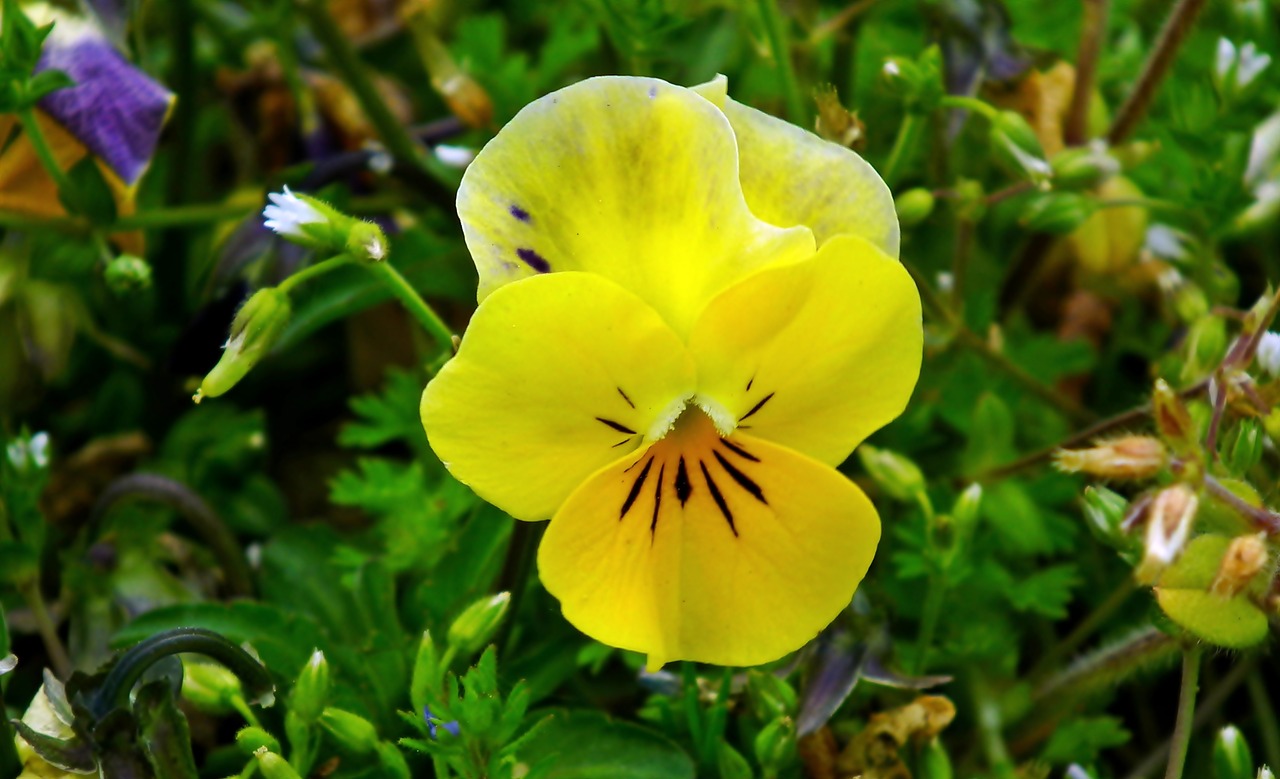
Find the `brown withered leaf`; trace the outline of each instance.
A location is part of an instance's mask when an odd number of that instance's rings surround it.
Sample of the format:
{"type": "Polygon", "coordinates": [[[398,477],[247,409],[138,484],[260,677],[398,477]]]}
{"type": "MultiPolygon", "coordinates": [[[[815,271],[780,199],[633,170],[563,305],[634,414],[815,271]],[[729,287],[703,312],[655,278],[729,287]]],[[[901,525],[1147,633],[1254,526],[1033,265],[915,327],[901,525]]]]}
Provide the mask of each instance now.
{"type": "Polygon", "coordinates": [[[1031,70],[1011,88],[990,94],[991,101],[998,106],[1019,112],[1030,123],[1048,158],[1064,148],[1064,125],[1075,83],[1075,71],[1072,65],[1064,61],[1060,61],[1047,70],[1031,70]]]}
{"type": "Polygon", "coordinates": [[[65,528],[78,518],[88,515],[102,490],[116,478],[130,471],[140,459],[151,451],[151,442],[143,432],[134,431],[92,440],[76,453],[62,460],[55,460],[49,481],[41,497],[41,509],[50,523],[65,528]]]}
{"type": "Polygon", "coordinates": [[[811,779],[838,779],[836,763],[839,749],[834,735],[828,726],[823,727],[801,738],[798,743],[798,753],[804,767],[805,776],[811,779]]]}
{"type": "Polygon", "coordinates": [[[909,742],[921,742],[936,736],[955,718],[955,706],[948,698],[941,696],[921,696],[907,705],[872,715],[865,728],[850,741],[838,758],[837,767],[841,776],[865,779],[911,779],[911,775],[899,752],[909,742]]]}

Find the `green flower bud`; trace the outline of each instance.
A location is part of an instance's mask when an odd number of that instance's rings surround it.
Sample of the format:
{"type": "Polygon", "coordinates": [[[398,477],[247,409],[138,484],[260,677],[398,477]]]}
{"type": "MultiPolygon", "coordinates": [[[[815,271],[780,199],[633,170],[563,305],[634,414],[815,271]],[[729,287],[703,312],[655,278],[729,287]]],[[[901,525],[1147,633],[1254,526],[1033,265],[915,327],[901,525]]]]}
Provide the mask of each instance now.
{"type": "Polygon", "coordinates": [[[754,775],[750,765],[746,758],[726,742],[720,742],[717,752],[717,771],[720,779],[753,779],[754,775]]]}
{"type": "Polygon", "coordinates": [[[1044,159],[1044,151],[1034,131],[1023,117],[1018,112],[1005,110],[997,112],[991,121],[990,141],[998,161],[1011,170],[1022,174],[1036,184],[1045,184],[1050,178],[1053,172],[1050,166],[1044,159]]]}
{"type": "Polygon", "coordinates": [[[1128,502],[1123,496],[1103,486],[1090,486],[1085,488],[1083,499],[1084,514],[1088,528],[1097,540],[1114,549],[1124,549],[1132,546],[1132,542],[1122,529],[1122,524],[1128,509],[1128,502]]]}
{"type": "Polygon", "coordinates": [[[376,746],[380,766],[385,770],[382,776],[392,779],[411,779],[411,773],[403,754],[394,744],[384,741],[379,741],[376,746]]]}
{"type": "Polygon", "coordinates": [[[1264,765],[1257,771],[1256,779],[1275,779],[1274,775],[1270,768],[1264,765]]]}
{"type": "Polygon", "coordinates": [[[1072,233],[1089,219],[1096,209],[1094,202],[1086,196],[1074,193],[1048,193],[1029,199],[1019,216],[1019,222],[1031,231],[1062,235],[1072,233]]]}
{"type": "Polygon", "coordinates": [[[239,678],[224,666],[214,663],[194,661],[182,664],[184,672],[181,693],[183,697],[199,710],[215,715],[224,715],[233,712],[232,700],[243,695],[239,678]]]}
{"type": "Polygon", "coordinates": [[[236,735],[236,741],[238,746],[249,754],[254,754],[261,749],[277,753],[281,751],[279,741],[271,734],[262,728],[254,726],[242,728],[236,735]]]}
{"type": "Polygon", "coordinates": [[[467,607],[451,624],[448,631],[448,642],[458,653],[465,655],[473,654],[485,646],[495,633],[507,610],[510,602],[510,592],[503,592],[496,595],[480,599],[467,607]]]}
{"type": "Polygon", "coordinates": [[[234,387],[269,350],[292,316],[289,296],[277,288],[263,288],[250,297],[236,315],[221,359],[205,378],[193,399],[198,403],[205,397],[218,397],[234,387]]]}
{"type": "Polygon", "coordinates": [[[1208,315],[1192,323],[1188,330],[1186,341],[1188,358],[1183,370],[1182,378],[1188,380],[1204,376],[1214,370],[1221,360],[1227,347],[1227,331],[1225,321],[1220,317],[1208,315]]]}
{"type": "Polygon", "coordinates": [[[1053,186],[1058,189],[1091,189],[1121,171],[1120,163],[1107,152],[1086,148],[1070,148],[1062,151],[1055,155],[1050,164],[1053,172],[1053,186]]]}
{"type": "Polygon", "coordinates": [[[1228,725],[1220,730],[1216,736],[1213,748],[1213,760],[1215,779],[1251,779],[1254,773],[1254,765],[1250,747],[1241,732],[1233,725],[1228,725]]]}
{"type": "Polygon", "coordinates": [[[926,188],[913,188],[899,195],[895,201],[895,205],[901,227],[915,226],[929,217],[935,207],[935,196],[926,188]]]}
{"type": "Polygon", "coordinates": [[[747,673],[747,694],[753,710],[760,719],[767,720],[792,714],[796,711],[798,696],[793,686],[785,680],[772,673],[752,670],[747,673]]]}
{"type": "Polygon", "coordinates": [[[1260,462],[1263,452],[1264,436],[1262,426],[1253,419],[1244,419],[1234,429],[1229,445],[1227,461],[1233,472],[1238,475],[1244,475],[1260,462]]]}
{"type": "Polygon", "coordinates": [[[417,652],[411,678],[410,699],[415,711],[422,711],[429,707],[431,696],[441,681],[441,671],[439,667],[439,660],[430,631],[424,631],[417,652]]]}
{"type": "Polygon", "coordinates": [[[890,496],[902,501],[911,501],[924,491],[925,481],[922,472],[910,459],[891,451],[877,448],[865,444],[857,450],[860,461],[868,473],[890,496]]]}
{"type": "Polygon", "coordinates": [[[958,533],[966,535],[972,531],[978,521],[983,491],[981,485],[973,482],[960,495],[953,506],[951,515],[958,533]]]}
{"type": "Polygon", "coordinates": [[[954,773],[949,757],[939,738],[933,738],[925,746],[920,757],[920,770],[919,775],[920,779],[953,779],[954,773]]]}
{"type": "Polygon", "coordinates": [[[1173,294],[1172,301],[1175,312],[1183,322],[1192,322],[1204,316],[1210,312],[1211,308],[1209,300],[1203,289],[1195,283],[1186,282],[1179,285],[1173,294]]]}
{"type": "Polygon", "coordinates": [[[281,756],[262,747],[254,755],[258,763],[258,767],[265,779],[302,779],[296,770],[281,756]]]}
{"type": "Polygon", "coordinates": [[[304,722],[312,723],[319,717],[327,704],[331,685],[329,665],[322,651],[316,649],[299,675],[293,690],[290,702],[290,709],[298,714],[304,722]]]}
{"type": "Polygon", "coordinates": [[[128,254],[122,254],[112,259],[107,265],[104,272],[104,279],[110,289],[117,294],[121,294],[147,288],[151,283],[151,267],[146,261],[136,256],[128,254]]]}
{"type": "Polygon", "coordinates": [[[381,228],[373,222],[361,221],[355,221],[351,227],[346,240],[345,249],[352,258],[361,262],[380,262],[385,260],[387,256],[388,246],[387,238],[381,228]]]}
{"type": "Polygon", "coordinates": [[[321,714],[319,722],[345,749],[358,754],[365,754],[375,749],[379,739],[376,729],[372,723],[356,714],[328,706],[321,714]]]}
{"type": "Polygon", "coordinates": [[[796,751],[796,735],[794,723],[789,717],[780,717],[772,721],[761,730],[754,741],[754,748],[757,760],[766,770],[777,771],[789,763],[796,751]]]}

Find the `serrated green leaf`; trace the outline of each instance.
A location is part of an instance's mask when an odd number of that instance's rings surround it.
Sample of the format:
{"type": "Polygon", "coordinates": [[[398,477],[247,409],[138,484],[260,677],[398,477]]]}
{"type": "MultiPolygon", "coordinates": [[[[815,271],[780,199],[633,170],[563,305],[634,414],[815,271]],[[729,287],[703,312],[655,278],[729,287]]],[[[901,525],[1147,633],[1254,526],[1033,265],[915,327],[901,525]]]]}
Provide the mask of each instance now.
{"type": "Polygon", "coordinates": [[[1119,718],[1107,716],[1073,718],[1055,729],[1040,758],[1057,766],[1073,762],[1086,763],[1094,762],[1102,750],[1122,745],[1130,741],[1131,735],[1119,718]]]}

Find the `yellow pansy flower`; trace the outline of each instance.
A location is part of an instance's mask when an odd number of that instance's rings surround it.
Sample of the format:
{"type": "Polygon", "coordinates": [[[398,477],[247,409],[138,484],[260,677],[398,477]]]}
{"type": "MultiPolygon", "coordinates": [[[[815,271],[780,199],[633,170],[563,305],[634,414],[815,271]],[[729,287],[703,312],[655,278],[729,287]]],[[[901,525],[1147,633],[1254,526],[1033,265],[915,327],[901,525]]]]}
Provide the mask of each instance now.
{"type": "Polygon", "coordinates": [[[421,412],[430,443],[454,476],[519,520],[552,519],[539,550],[540,577],[572,624],[603,643],[647,653],[650,668],[678,658],[738,666],[775,660],[813,637],[845,607],[869,567],[879,538],[879,516],[863,493],[835,469],[865,437],[903,411],[918,376],[923,346],[919,293],[897,259],[898,230],[889,189],[857,154],[727,98],[724,78],[691,90],[648,78],[600,77],[562,89],[527,106],[483,149],[468,169],[457,197],[464,233],[480,273],[480,302],[458,352],[424,391],[421,412]]]}

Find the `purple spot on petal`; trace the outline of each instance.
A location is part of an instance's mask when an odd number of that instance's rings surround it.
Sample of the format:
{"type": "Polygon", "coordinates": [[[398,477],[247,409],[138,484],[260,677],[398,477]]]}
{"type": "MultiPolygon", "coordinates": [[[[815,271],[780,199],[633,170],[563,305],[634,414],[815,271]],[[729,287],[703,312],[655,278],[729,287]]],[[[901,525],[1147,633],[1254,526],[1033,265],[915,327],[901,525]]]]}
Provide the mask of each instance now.
{"type": "Polygon", "coordinates": [[[545,273],[550,271],[550,266],[549,262],[534,250],[527,248],[518,248],[516,251],[517,256],[527,264],[531,268],[540,273],[545,273]]]}
{"type": "Polygon", "coordinates": [[[657,86],[651,86],[648,92],[649,98],[656,98],[657,92],[657,86]]]}
{"type": "Polygon", "coordinates": [[[70,40],[54,34],[46,44],[36,71],[55,69],[65,72],[77,85],[51,93],[40,100],[40,107],[118,174],[126,184],[134,184],[151,161],[173,94],[129,63],[101,35],[89,34],[70,40]]]}
{"type": "Polygon", "coordinates": [[[514,204],[510,206],[509,210],[512,216],[523,222],[530,222],[530,214],[526,211],[517,205],[514,204]]]}

